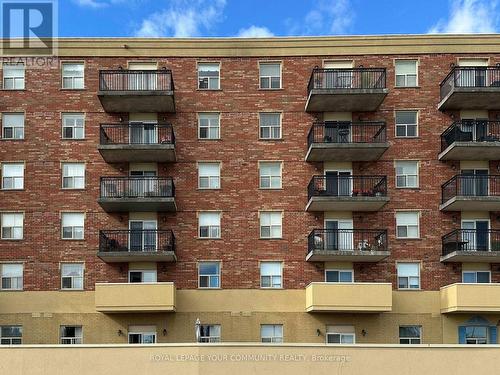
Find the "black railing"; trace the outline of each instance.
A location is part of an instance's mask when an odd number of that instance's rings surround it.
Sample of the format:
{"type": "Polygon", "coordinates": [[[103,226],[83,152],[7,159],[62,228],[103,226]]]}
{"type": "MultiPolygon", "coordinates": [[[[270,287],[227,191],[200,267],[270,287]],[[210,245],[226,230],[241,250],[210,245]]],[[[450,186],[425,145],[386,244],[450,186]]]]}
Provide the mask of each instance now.
{"type": "Polygon", "coordinates": [[[175,137],[172,126],[169,124],[134,123],[127,124],[100,124],[100,145],[123,145],[136,144],[140,145],[165,144],[175,144],[175,137]]]}
{"type": "Polygon", "coordinates": [[[388,251],[387,230],[341,229],[315,229],[308,235],[308,253],[315,251],[374,251],[388,251]]]}
{"type": "Polygon", "coordinates": [[[101,70],[99,73],[99,89],[104,92],[109,91],[174,91],[174,85],[171,71],[166,69],[162,70],[101,70]]]}
{"type": "Polygon", "coordinates": [[[463,120],[455,122],[442,133],[441,138],[441,150],[443,151],[448,147],[455,142],[500,142],[500,121],[478,120],[469,120],[463,119],[463,120]]]}
{"type": "Polygon", "coordinates": [[[175,251],[175,237],[172,230],[110,230],[106,231],[100,231],[99,240],[99,252],[154,252],[175,251]]]}
{"type": "Polygon", "coordinates": [[[100,198],[167,198],[175,196],[175,186],[171,177],[158,177],[154,176],[150,177],[138,176],[139,177],[130,176],[125,177],[101,177],[100,188],[100,198]]]}
{"type": "Polygon", "coordinates": [[[382,121],[366,122],[334,121],[328,121],[326,122],[319,122],[313,124],[308,134],[308,145],[310,146],[314,143],[381,143],[386,142],[387,138],[386,131],[386,123],[382,121]]]}
{"type": "Polygon", "coordinates": [[[441,83],[440,86],[440,92],[441,100],[445,98],[450,93],[453,88],[478,88],[495,87],[500,90],[500,67],[482,67],[478,66],[476,67],[454,67],[451,71],[441,83]]]}
{"type": "Polygon", "coordinates": [[[500,230],[478,229],[459,229],[451,232],[442,237],[442,255],[445,256],[456,251],[492,251],[496,252],[500,251],[500,230]]]}
{"type": "Polygon", "coordinates": [[[308,92],[314,89],[382,89],[386,88],[386,68],[362,68],[336,69],[314,68],[311,75],[308,86],[308,92]]]}
{"type": "Polygon", "coordinates": [[[500,196],[500,175],[456,175],[442,185],[442,204],[453,198],[458,196],[465,197],[477,197],[500,196]]]}
{"type": "Polygon", "coordinates": [[[386,176],[361,176],[342,175],[338,176],[314,176],[308,186],[308,200],[315,196],[346,197],[366,197],[387,196],[387,180],[386,176]]]}

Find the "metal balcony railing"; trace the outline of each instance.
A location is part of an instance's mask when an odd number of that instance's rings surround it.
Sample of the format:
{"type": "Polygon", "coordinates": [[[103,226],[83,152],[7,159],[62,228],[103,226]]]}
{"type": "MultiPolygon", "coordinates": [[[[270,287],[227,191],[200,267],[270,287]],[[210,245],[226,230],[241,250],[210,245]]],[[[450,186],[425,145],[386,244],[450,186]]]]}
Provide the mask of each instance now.
{"type": "Polygon", "coordinates": [[[442,202],[443,204],[449,200],[457,196],[466,197],[483,197],[500,196],[500,175],[456,175],[442,185],[442,202]]]}
{"type": "Polygon", "coordinates": [[[362,176],[340,175],[338,176],[314,176],[308,186],[308,200],[315,196],[338,197],[383,197],[387,196],[387,180],[386,176],[362,176]]]}
{"type": "Polygon", "coordinates": [[[158,177],[154,176],[150,177],[139,176],[141,177],[128,176],[126,177],[101,177],[100,186],[100,195],[101,199],[112,198],[171,198],[175,196],[175,186],[171,177],[158,177]]]}
{"type": "Polygon", "coordinates": [[[454,88],[480,88],[495,87],[500,90],[500,67],[495,66],[493,67],[454,67],[446,77],[440,84],[440,95],[442,101],[454,88]]]}
{"type": "Polygon", "coordinates": [[[173,79],[171,70],[164,69],[160,70],[101,70],[99,73],[99,90],[103,92],[110,91],[174,91],[174,86],[173,79]]]}
{"type": "Polygon", "coordinates": [[[362,68],[340,69],[336,69],[314,68],[311,75],[308,86],[308,92],[314,89],[382,89],[386,88],[386,68],[362,68]]]}
{"type": "Polygon", "coordinates": [[[126,124],[100,124],[100,145],[147,145],[170,144],[175,144],[175,136],[173,130],[172,125],[168,124],[136,123],[130,123],[126,124]]]}
{"type": "Polygon", "coordinates": [[[444,151],[448,147],[455,142],[500,142],[500,121],[478,120],[465,120],[456,121],[441,134],[441,151],[444,151]]]}
{"type": "Polygon", "coordinates": [[[445,256],[455,251],[486,252],[500,252],[500,230],[461,229],[457,229],[449,233],[442,237],[442,255],[445,256]]]}
{"type": "Polygon", "coordinates": [[[310,146],[314,143],[372,143],[382,143],[387,141],[386,127],[386,123],[382,121],[366,122],[334,121],[328,122],[318,122],[313,124],[308,134],[308,146],[310,146]]]}
{"type": "Polygon", "coordinates": [[[154,252],[175,251],[175,237],[172,230],[108,230],[104,231],[100,231],[99,240],[99,252],[154,252]]]}
{"type": "Polygon", "coordinates": [[[388,251],[387,230],[343,229],[315,229],[308,235],[308,245],[307,254],[315,251],[388,251]]]}

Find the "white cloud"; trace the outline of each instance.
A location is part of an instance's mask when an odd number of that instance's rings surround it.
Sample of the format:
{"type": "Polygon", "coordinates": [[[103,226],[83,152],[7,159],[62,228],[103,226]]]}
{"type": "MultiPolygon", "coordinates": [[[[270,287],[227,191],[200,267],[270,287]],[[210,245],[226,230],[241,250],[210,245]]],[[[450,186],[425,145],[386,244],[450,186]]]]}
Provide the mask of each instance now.
{"type": "Polygon", "coordinates": [[[101,8],[105,7],[109,5],[107,2],[103,2],[94,0],[74,0],[75,3],[80,6],[85,7],[89,7],[94,9],[101,8]]]}
{"type": "Polygon", "coordinates": [[[439,33],[459,34],[462,33],[495,33],[498,29],[498,17],[497,0],[452,0],[450,12],[448,19],[442,19],[427,32],[434,34],[439,33]]]}
{"type": "Polygon", "coordinates": [[[256,38],[271,37],[275,35],[266,27],[262,27],[253,25],[247,28],[240,29],[237,35],[237,37],[248,38],[256,38]]]}
{"type": "Polygon", "coordinates": [[[203,32],[210,31],[216,23],[221,22],[223,17],[223,11],[227,0],[171,0],[168,8],[152,14],[142,21],[141,26],[134,32],[135,36],[144,37],[158,37],[162,36],[185,37],[199,36],[203,32]]]}

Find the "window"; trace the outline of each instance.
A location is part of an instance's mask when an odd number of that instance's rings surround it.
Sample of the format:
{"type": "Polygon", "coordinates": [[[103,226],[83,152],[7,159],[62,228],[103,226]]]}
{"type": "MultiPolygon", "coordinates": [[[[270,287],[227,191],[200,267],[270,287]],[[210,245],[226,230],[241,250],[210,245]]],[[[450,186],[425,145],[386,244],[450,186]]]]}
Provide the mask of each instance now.
{"type": "Polygon", "coordinates": [[[22,344],[22,326],[0,326],[0,344],[3,345],[18,345],[22,344]]]}
{"type": "Polygon", "coordinates": [[[466,326],[465,329],[466,344],[478,345],[479,344],[488,344],[488,327],[484,326],[466,326]]]}
{"type": "Polygon", "coordinates": [[[281,139],[281,113],[260,113],[259,117],[260,121],[260,139],[281,139]]]}
{"type": "Polygon", "coordinates": [[[128,340],[129,344],[156,344],[156,326],[129,326],[128,340]]]}
{"type": "Polygon", "coordinates": [[[84,89],[84,63],[62,63],[62,85],[63,89],[84,89]]]}
{"type": "Polygon", "coordinates": [[[280,189],[282,186],[282,162],[259,162],[260,186],[261,189],[280,189]]]}
{"type": "Polygon", "coordinates": [[[85,188],[85,163],[62,163],[63,179],[63,189],[81,189],[85,188]]]}
{"type": "Polygon", "coordinates": [[[63,113],[62,116],[62,139],[84,139],[84,115],[80,113],[63,113]]]}
{"type": "Polygon", "coordinates": [[[420,289],[420,263],[397,263],[398,289],[420,289]]]}
{"type": "Polygon", "coordinates": [[[419,326],[400,326],[399,329],[399,338],[400,344],[420,344],[421,342],[421,327],[419,326]]]}
{"type": "Polygon", "coordinates": [[[2,189],[7,190],[19,190],[24,188],[24,163],[2,163],[2,189]]]}
{"type": "Polygon", "coordinates": [[[413,87],[417,86],[417,60],[396,60],[395,64],[396,80],[396,87],[413,87]]]}
{"type": "Polygon", "coordinates": [[[60,343],[63,344],[67,345],[82,344],[83,342],[83,333],[82,326],[61,326],[60,329],[60,343]]]}
{"type": "Polygon", "coordinates": [[[5,139],[24,139],[24,114],[20,113],[12,113],[8,114],[2,114],[2,137],[5,139]]]}
{"type": "Polygon", "coordinates": [[[282,212],[260,212],[260,237],[267,239],[278,239],[282,237],[282,212]]]}
{"type": "Polygon", "coordinates": [[[221,326],[219,325],[200,325],[200,329],[199,342],[204,343],[216,343],[220,342],[221,338],[221,326]]]}
{"type": "Polygon", "coordinates": [[[221,212],[199,212],[199,238],[220,238],[220,230],[221,212]]]}
{"type": "Polygon", "coordinates": [[[1,272],[1,290],[23,290],[23,264],[0,264],[1,272]]]}
{"type": "Polygon", "coordinates": [[[418,177],[418,168],[419,166],[418,161],[395,161],[396,177],[396,188],[417,188],[419,184],[418,177]]]}
{"type": "Polygon", "coordinates": [[[198,88],[201,89],[216,90],[220,89],[220,63],[198,63],[198,88]]]}
{"type": "Polygon", "coordinates": [[[198,267],[199,279],[199,288],[220,288],[220,262],[200,262],[198,267]]]}
{"type": "Polygon", "coordinates": [[[199,178],[198,185],[200,189],[220,189],[220,163],[198,163],[198,170],[199,178]]]}
{"type": "Polygon", "coordinates": [[[327,344],[355,344],[355,332],[353,326],[327,326],[326,340],[327,344]]]}
{"type": "Polygon", "coordinates": [[[61,218],[62,235],[62,239],[84,239],[84,221],[85,217],[84,213],[62,213],[61,218]]]}
{"type": "Polygon", "coordinates": [[[463,271],[462,275],[463,277],[463,283],[490,283],[490,271],[463,271]]]}
{"type": "Polygon", "coordinates": [[[396,111],[395,115],[396,129],[396,137],[417,137],[418,133],[418,118],[417,111],[396,111]]]}
{"type": "Polygon", "coordinates": [[[262,325],[261,326],[261,342],[266,343],[282,343],[283,341],[283,325],[279,324],[274,324],[272,325],[268,324],[264,324],[262,325]]]}
{"type": "Polygon", "coordinates": [[[259,63],[260,81],[260,89],[281,89],[281,63],[259,63]]]}
{"type": "Polygon", "coordinates": [[[2,213],[0,217],[1,219],[1,239],[18,240],[23,239],[23,229],[24,213],[2,213]]]}
{"type": "Polygon", "coordinates": [[[419,238],[419,212],[396,212],[396,234],[397,238],[408,238],[410,239],[415,238],[419,238]]]}
{"type": "Polygon", "coordinates": [[[83,277],[84,267],[82,263],[65,263],[61,265],[61,288],[66,289],[83,290],[83,277]]]}
{"type": "Polygon", "coordinates": [[[282,262],[261,262],[260,264],[261,284],[261,288],[282,288],[282,262]]]}
{"type": "Polygon", "coordinates": [[[220,139],[220,113],[199,113],[198,117],[199,125],[199,139],[220,139]]]}
{"type": "Polygon", "coordinates": [[[22,63],[18,64],[3,64],[3,90],[21,90],[25,89],[25,65],[22,63]]]}
{"type": "Polygon", "coordinates": [[[326,282],[343,283],[348,283],[353,282],[353,270],[325,270],[325,280],[326,282]]]}
{"type": "Polygon", "coordinates": [[[157,271],[155,270],[129,270],[129,283],[156,283],[157,281],[157,271]]]}

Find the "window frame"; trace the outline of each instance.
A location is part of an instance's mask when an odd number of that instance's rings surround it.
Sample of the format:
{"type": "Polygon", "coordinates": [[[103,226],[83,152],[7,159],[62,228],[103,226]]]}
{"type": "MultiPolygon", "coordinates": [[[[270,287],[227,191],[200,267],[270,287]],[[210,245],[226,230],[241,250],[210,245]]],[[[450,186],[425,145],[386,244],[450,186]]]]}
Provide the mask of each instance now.
{"type": "Polygon", "coordinates": [[[395,136],[395,138],[401,138],[405,139],[408,138],[410,139],[419,138],[419,119],[420,111],[417,109],[399,109],[394,111],[395,136]],[[406,123],[402,123],[398,124],[397,119],[397,114],[400,112],[415,112],[416,116],[416,123],[414,124],[406,123]],[[408,135],[408,126],[414,126],[415,124],[415,135],[408,135]],[[398,135],[398,125],[399,127],[404,126],[405,130],[405,135],[398,135]]]}
{"type": "MultiPolygon", "coordinates": [[[[219,343],[221,342],[222,332],[222,328],[221,324],[200,324],[200,333],[199,342],[202,343],[219,343]],[[218,327],[219,335],[217,336],[211,336],[213,335],[207,336],[201,336],[202,327],[218,327]]],[[[211,331],[211,329],[208,330],[211,331]]]]}
{"type": "Polygon", "coordinates": [[[356,335],[354,331],[354,333],[334,332],[326,332],[325,336],[325,340],[327,345],[352,345],[356,344],[356,335]],[[333,336],[338,334],[339,338],[339,343],[332,343],[328,342],[328,338],[329,336],[333,336]],[[352,336],[352,343],[342,343],[342,338],[348,336],[352,336]]]}
{"type": "Polygon", "coordinates": [[[5,140],[14,141],[21,141],[25,140],[26,115],[25,112],[2,112],[2,128],[1,139],[5,140]],[[10,115],[11,116],[22,116],[23,122],[22,126],[6,126],[5,123],[6,125],[5,117],[10,115]],[[6,129],[12,129],[12,136],[10,137],[6,137],[5,132],[6,129]],[[22,136],[20,137],[16,137],[16,129],[22,129],[22,136]]]}
{"type": "MultiPolygon", "coordinates": [[[[60,344],[63,345],[76,345],[83,344],[83,326],[81,325],[61,325],[60,328],[60,344]],[[63,331],[65,328],[80,328],[80,336],[68,337],[70,336],[63,336],[63,331]],[[64,343],[64,340],[69,340],[69,342],[64,343]]],[[[75,330],[76,333],[76,329],[75,330]]]]}
{"type": "Polygon", "coordinates": [[[23,62],[19,62],[15,63],[3,63],[2,66],[2,88],[3,90],[12,91],[21,91],[26,90],[26,64],[23,62]],[[18,76],[8,77],[5,76],[5,71],[6,71],[5,67],[11,67],[20,66],[18,65],[22,65],[22,69],[23,73],[22,76],[18,76]],[[7,79],[12,79],[13,84],[13,88],[7,88],[5,83],[7,79]],[[22,88],[16,88],[16,84],[17,80],[21,80],[22,82],[22,88]]]}
{"type": "Polygon", "coordinates": [[[281,112],[275,112],[270,111],[266,112],[260,112],[258,113],[259,119],[259,140],[264,141],[271,141],[282,140],[283,138],[283,134],[282,123],[283,113],[281,112]],[[273,126],[267,125],[263,126],[262,123],[262,115],[278,115],[279,119],[279,137],[273,137],[273,129],[278,128],[277,126],[273,126]],[[262,134],[262,129],[264,128],[269,130],[269,137],[263,137],[262,134]]]}
{"type": "Polygon", "coordinates": [[[491,270],[462,270],[462,283],[473,284],[490,284],[492,283],[491,274],[491,270]],[[486,283],[479,283],[477,280],[477,274],[479,273],[487,273],[488,275],[488,282],[486,283]],[[472,283],[467,283],[469,282],[464,281],[464,274],[466,274],[467,273],[474,273],[475,275],[475,279],[476,281],[472,283]]]}
{"type": "Polygon", "coordinates": [[[86,163],[84,162],[61,162],[61,177],[62,189],[65,190],[82,190],[86,189],[86,163]],[[64,167],[67,165],[79,165],[83,166],[83,175],[71,175],[65,176],[64,171],[64,167]],[[81,187],[75,187],[75,179],[79,179],[77,178],[83,178],[83,186],[81,187]],[[63,186],[65,185],[65,178],[70,180],[71,182],[72,180],[72,186],[67,187],[63,186]]]}
{"type": "Polygon", "coordinates": [[[422,343],[422,326],[420,325],[400,325],[398,328],[399,345],[417,345],[422,343]],[[401,336],[400,328],[409,328],[414,327],[418,328],[418,334],[419,332],[418,338],[414,337],[409,337],[401,336]],[[408,342],[401,342],[404,340],[408,340],[408,342]],[[416,340],[418,340],[418,342],[412,342],[416,340]]]}
{"type": "Polygon", "coordinates": [[[418,88],[419,86],[419,62],[420,62],[418,58],[412,59],[414,58],[410,58],[406,59],[395,59],[394,62],[394,78],[395,76],[394,87],[397,88],[418,88]],[[410,76],[413,74],[398,74],[397,71],[397,63],[400,62],[408,62],[410,61],[415,63],[415,85],[413,86],[408,85],[408,76],[410,76]],[[398,85],[397,82],[397,77],[399,76],[404,76],[404,85],[398,85]]]}
{"type": "MultiPolygon", "coordinates": [[[[24,212],[8,211],[3,211],[5,212],[0,212],[0,239],[3,240],[16,241],[20,241],[24,239],[24,212]],[[19,238],[15,238],[14,236],[10,237],[5,237],[4,234],[4,228],[19,228],[18,226],[8,227],[4,227],[3,225],[4,219],[4,215],[21,215],[22,217],[21,235],[19,238]]],[[[14,230],[12,230],[13,235],[14,234],[14,230]]]]}
{"type": "Polygon", "coordinates": [[[25,188],[24,182],[25,172],[25,162],[2,162],[1,164],[0,162],[1,180],[1,190],[8,191],[13,191],[24,190],[25,188]],[[23,172],[21,177],[17,176],[5,176],[4,169],[5,165],[10,166],[14,165],[21,166],[22,166],[22,170],[23,172]],[[5,179],[7,178],[11,178],[13,182],[13,187],[9,188],[5,188],[5,179]],[[21,179],[22,185],[22,187],[18,188],[15,187],[15,183],[16,179],[21,179]]]}
{"type": "Polygon", "coordinates": [[[60,290],[64,291],[68,290],[69,291],[81,291],[85,290],[85,263],[83,262],[62,262],[60,265],[60,276],[61,286],[60,290]],[[66,265],[81,265],[81,270],[82,276],[64,276],[63,273],[63,267],[66,265]],[[65,289],[63,279],[66,278],[70,278],[71,280],[71,286],[70,288],[66,288],[65,289]],[[80,288],[76,288],[74,287],[75,281],[73,280],[81,278],[82,287],[80,288]]]}
{"type": "Polygon", "coordinates": [[[61,115],[61,129],[62,133],[61,135],[61,139],[66,140],[85,140],[85,123],[86,118],[85,113],[75,112],[62,112],[61,115]],[[81,117],[83,123],[81,127],[76,126],[76,121],[74,125],[70,126],[66,126],[65,121],[68,118],[72,118],[75,120],[79,117],[81,117]],[[83,129],[82,130],[82,137],[79,138],[75,137],[75,129],[79,128],[83,129]],[[65,137],[65,129],[72,129],[72,137],[65,137]]]}
{"type": "Polygon", "coordinates": [[[259,161],[258,163],[259,177],[259,189],[266,190],[278,190],[283,189],[283,161],[259,161]],[[266,165],[275,164],[279,164],[279,176],[275,175],[262,175],[262,166],[268,164],[266,165]],[[272,184],[273,179],[279,178],[279,186],[277,187],[273,187],[272,184]],[[268,178],[269,180],[269,187],[267,187],[263,186],[262,182],[264,178],[268,178]]]}
{"type": "Polygon", "coordinates": [[[263,343],[283,343],[284,341],[284,325],[282,324],[261,324],[260,327],[261,327],[260,331],[261,341],[263,343]],[[264,327],[272,327],[274,333],[270,336],[265,336],[263,335],[263,331],[264,327]],[[280,336],[276,335],[276,327],[280,327],[281,332],[280,336]]]}
{"type": "Polygon", "coordinates": [[[407,211],[396,211],[395,214],[396,239],[407,240],[412,240],[419,239],[421,238],[420,227],[420,223],[421,215],[420,211],[417,211],[409,210],[407,211]],[[415,213],[417,216],[417,235],[414,237],[409,237],[408,234],[408,227],[412,226],[412,227],[416,225],[398,225],[398,214],[400,213],[415,213]],[[399,236],[398,229],[398,227],[406,227],[406,230],[407,236],[399,236]]]}
{"type": "Polygon", "coordinates": [[[263,261],[259,262],[259,270],[260,288],[263,289],[282,289],[284,288],[283,277],[283,270],[284,266],[283,261],[274,261],[270,260],[272,261],[263,261]],[[263,274],[262,269],[263,264],[279,264],[279,268],[280,272],[279,275],[275,274],[265,275],[263,274]],[[264,277],[268,277],[270,282],[268,286],[264,286],[263,279],[264,277]],[[279,286],[275,286],[274,279],[279,277],[279,286]]]}
{"type": "Polygon", "coordinates": [[[206,261],[200,261],[197,263],[198,279],[198,289],[221,289],[221,276],[222,262],[216,260],[212,261],[208,260],[206,261]],[[202,274],[200,270],[202,264],[211,264],[209,263],[217,264],[217,272],[219,273],[213,274],[202,274]],[[201,279],[203,277],[207,277],[208,282],[206,286],[202,286],[201,279]],[[217,281],[217,286],[211,286],[210,287],[212,278],[217,278],[218,282],[217,281]]]}
{"type": "Polygon", "coordinates": [[[69,212],[61,212],[60,218],[61,220],[61,239],[64,240],[71,240],[76,241],[85,239],[85,221],[86,217],[85,212],[71,212],[67,211],[69,212]],[[83,216],[83,224],[81,227],[77,226],[64,226],[64,216],[70,214],[68,215],[75,214],[79,214],[83,216]],[[65,237],[64,234],[64,229],[67,228],[72,228],[71,231],[71,237],[65,237]],[[81,238],[75,237],[75,233],[77,233],[74,228],[81,228],[82,237],[81,238]]]}
{"type": "Polygon", "coordinates": [[[259,61],[258,64],[258,69],[259,75],[258,73],[259,81],[259,89],[262,90],[279,90],[283,89],[283,62],[281,61],[259,61]],[[261,65],[279,65],[279,87],[271,87],[272,85],[272,78],[274,78],[277,76],[265,76],[261,75],[261,65]],[[262,78],[267,78],[269,82],[269,87],[263,87],[262,84],[262,78]]]}
{"type": "Polygon", "coordinates": [[[417,291],[421,290],[421,263],[419,262],[406,261],[398,262],[396,264],[397,289],[399,290],[406,291],[408,290],[413,291],[417,291]],[[409,265],[407,264],[417,265],[417,276],[400,276],[399,273],[399,265],[409,265]],[[410,280],[413,278],[418,278],[418,287],[416,288],[412,288],[411,285],[410,280]],[[401,287],[400,280],[400,278],[406,278],[407,280],[407,287],[401,287]]]}
{"type": "Polygon", "coordinates": [[[64,90],[84,90],[86,89],[85,80],[85,76],[86,76],[85,72],[86,68],[85,63],[84,61],[61,61],[60,69],[61,71],[61,89],[64,90]],[[65,76],[65,72],[64,67],[68,65],[82,65],[83,67],[82,73],[82,77],[76,76],[65,76]],[[82,87],[75,87],[75,79],[79,79],[80,77],[82,80],[82,87]],[[70,87],[65,87],[65,78],[70,78],[72,83],[70,87]]]}
{"type": "Polygon", "coordinates": [[[325,283],[334,283],[332,284],[341,283],[354,283],[354,270],[352,269],[347,269],[329,268],[325,268],[324,273],[324,277],[325,283]],[[330,272],[339,272],[339,281],[335,282],[336,281],[327,281],[327,273],[330,272]],[[340,281],[340,273],[350,273],[351,275],[351,280],[350,282],[344,281],[340,281]]]}
{"type": "Polygon", "coordinates": [[[259,238],[267,240],[278,240],[283,239],[283,220],[284,212],[280,210],[264,210],[259,212],[259,238]],[[279,229],[280,231],[279,236],[273,236],[273,227],[277,227],[279,226],[274,224],[272,219],[274,215],[272,214],[280,214],[280,222],[279,229]],[[271,225],[262,225],[262,221],[264,216],[269,214],[270,216],[269,221],[271,225]],[[263,228],[266,228],[269,227],[269,236],[263,236],[263,228]]]}
{"type": "Polygon", "coordinates": [[[207,240],[221,239],[221,232],[222,212],[220,211],[199,211],[198,214],[198,239],[209,239],[207,240]],[[214,225],[202,226],[201,223],[201,216],[204,214],[210,214],[208,213],[213,213],[213,214],[217,213],[219,215],[218,224],[219,225],[214,225]],[[206,227],[208,232],[208,236],[202,236],[201,234],[202,227],[204,228],[206,227]],[[213,228],[217,230],[217,236],[212,236],[212,232],[213,228]]]}
{"type": "Polygon", "coordinates": [[[202,162],[197,162],[198,178],[198,189],[201,190],[220,190],[221,188],[221,164],[223,164],[219,161],[200,161],[202,162]],[[201,167],[204,165],[217,165],[218,167],[218,175],[216,176],[202,176],[201,173],[201,167]],[[208,187],[203,187],[201,183],[202,179],[203,178],[207,178],[208,183],[208,187]],[[215,180],[216,182],[217,180],[217,187],[211,187],[211,182],[215,180]]]}
{"type": "Polygon", "coordinates": [[[21,325],[0,325],[0,345],[22,345],[23,339],[23,326],[21,325]],[[3,336],[2,334],[3,328],[14,328],[12,327],[19,328],[20,330],[21,335],[20,337],[14,336],[3,336]],[[4,340],[8,340],[10,342],[4,344],[3,342],[4,340]],[[13,340],[19,340],[19,342],[14,343],[13,340]]]}
{"type": "Polygon", "coordinates": [[[127,335],[127,342],[128,344],[132,344],[130,341],[130,336],[135,335],[139,335],[141,338],[140,343],[135,345],[153,345],[157,343],[157,332],[139,332],[129,331],[127,335]],[[144,336],[150,336],[154,338],[154,342],[152,343],[144,343],[144,336]]]}
{"type": "Polygon", "coordinates": [[[145,284],[157,283],[158,281],[158,274],[157,269],[129,269],[127,274],[128,276],[128,283],[133,284],[145,284]],[[132,282],[131,279],[131,273],[141,273],[141,280],[143,281],[137,282],[132,282]],[[154,276],[155,281],[147,281],[149,282],[144,281],[144,274],[146,273],[154,273],[155,278],[154,276]]]}
{"type": "Polygon", "coordinates": [[[417,189],[420,187],[419,182],[419,176],[420,162],[417,160],[395,160],[394,162],[395,174],[395,187],[399,189],[417,189]],[[416,165],[416,173],[415,175],[409,174],[398,174],[398,163],[415,163],[416,165]],[[415,186],[409,186],[408,183],[408,177],[413,177],[414,175],[416,183],[415,186]],[[398,184],[398,177],[405,177],[405,185],[403,186],[398,184]]]}
{"type": "Polygon", "coordinates": [[[3,263],[0,263],[0,290],[5,291],[20,291],[24,290],[24,263],[20,262],[7,262],[3,263]],[[4,277],[4,271],[3,267],[7,265],[17,265],[21,267],[21,276],[11,277],[4,277]],[[10,279],[11,281],[11,286],[13,285],[12,280],[12,279],[16,279],[16,283],[17,287],[4,288],[3,283],[4,279],[10,279]]]}
{"type": "Polygon", "coordinates": [[[220,140],[221,138],[221,112],[198,112],[197,114],[198,126],[198,140],[208,141],[215,140],[220,140]],[[201,126],[201,122],[203,115],[217,115],[218,118],[217,121],[218,122],[217,127],[211,125],[211,120],[213,119],[206,119],[210,122],[208,122],[208,126],[201,126]],[[213,129],[217,129],[217,137],[210,137],[210,130],[213,129]],[[207,137],[202,137],[201,134],[201,129],[206,127],[207,131],[207,137]]]}
{"type": "Polygon", "coordinates": [[[197,88],[198,90],[207,91],[217,91],[221,90],[221,62],[219,61],[200,61],[198,62],[197,63],[197,78],[198,76],[197,88]],[[200,66],[204,66],[202,65],[218,65],[218,74],[217,78],[213,77],[203,77],[207,79],[207,88],[204,88],[200,87],[200,66]],[[217,88],[210,88],[210,81],[217,79],[217,88]]]}

